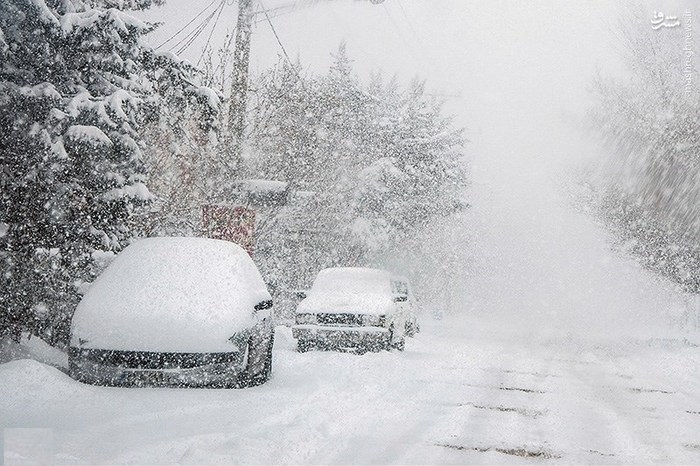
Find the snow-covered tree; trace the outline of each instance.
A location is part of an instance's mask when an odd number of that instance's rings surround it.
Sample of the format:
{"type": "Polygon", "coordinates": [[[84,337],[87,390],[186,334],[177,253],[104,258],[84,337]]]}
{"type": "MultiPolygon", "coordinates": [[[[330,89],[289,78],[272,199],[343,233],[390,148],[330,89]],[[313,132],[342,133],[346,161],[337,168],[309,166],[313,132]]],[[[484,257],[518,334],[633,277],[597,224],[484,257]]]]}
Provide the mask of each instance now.
{"type": "Polygon", "coordinates": [[[148,179],[148,186],[153,195],[149,209],[139,213],[139,224],[147,236],[197,236],[201,230],[202,206],[221,200],[222,192],[225,181],[235,179],[231,167],[218,151],[221,101],[221,94],[212,89],[204,87],[194,87],[185,92],[180,88],[169,87],[162,93],[157,120],[144,125],[142,138],[145,144],[143,152],[144,169],[148,179]]]}
{"type": "Polygon", "coordinates": [[[700,155],[700,95],[697,84],[700,77],[693,63],[698,42],[690,30],[692,21],[688,15],[679,16],[682,24],[677,28],[651,29],[647,15],[634,11],[630,19],[620,23],[621,49],[630,73],[630,79],[626,81],[598,78],[593,87],[598,103],[592,114],[594,129],[603,135],[612,155],[606,166],[600,208],[602,215],[646,266],[670,278],[689,291],[700,292],[700,155]]]}
{"type": "Polygon", "coordinates": [[[450,215],[466,206],[462,199],[466,181],[462,152],[463,138],[450,119],[443,116],[440,103],[425,93],[423,81],[415,80],[404,92],[394,78],[385,84],[377,72],[365,87],[354,73],[345,45],[341,43],[325,76],[301,75],[301,66],[282,62],[261,77],[257,84],[252,125],[249,176],[287,181],[301,196],[290,206],[265,213],[275,221],[264,221],[255,257],[267,276],[283,282],[278,287],[288,290],[306,285],[319,269],[332,266],[383,265],[388,253],[435,218],[450,215]],[[283,272],[290,269],[303,270],[297,277],[283,272]]]}
{"type": "Polygon", "coordinates": [[[142,36],[154,28],[125,13],[122,9],[149,7],[151,0],[4,0],[0,5],[0,279],[0,333],[17,333],[22,330],[35,330],[54,344],[67,341],[68,325],[82,286],[93,278],[100,260],[122,247],[134,234],[133,212],[152,199],[143,168],[144,145],[140,134],[145,124],[158,121],[165,93],[180,93],[187,100],[207,100],[189,80],[190,68],[172,55],[156,53],[142,42],[142,36]]]}
{"type": "Polygon", "coordinates": [[[390,82],[385,91],[376,95],[380,103],[375,106],[371,146],[375,151],[370,164],[360,172],[358,189],[356,193],[356,211],[362,220],[359,225],[367,225],[367,219],[376,226],[368,231],[367,239],[385,235],[394,236],[412,232],[437,217],[450,215],[466,206],[462,198],[466,180],[462,149],[463,141],[461,129],[453,128],[451,119],[442,116],[441,103],[425,95],[425,83],[415,79],[404,94],[397,98],[395,84],[390,82]]]}

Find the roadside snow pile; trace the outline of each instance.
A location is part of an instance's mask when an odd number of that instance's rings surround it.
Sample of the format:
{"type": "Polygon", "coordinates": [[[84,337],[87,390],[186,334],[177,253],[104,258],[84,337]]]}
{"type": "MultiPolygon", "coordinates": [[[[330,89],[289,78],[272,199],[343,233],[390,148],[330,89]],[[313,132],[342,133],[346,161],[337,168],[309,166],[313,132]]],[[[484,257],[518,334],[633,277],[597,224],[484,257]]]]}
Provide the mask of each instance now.
{"type": "Polygon", "coordinates": [[[176,352],[204,352],[231,351],[231,345],[228,339],[236,332],[251,325],[254,306],[262,301],[271,299],[259,272],[246,252],[237,245],[226,241],[197,238],[151,238],[138,241],[126,248],[91,286],[76,310],[73,320],[73,346],[120,350],[176,352]]]}
{"type": "Polygon", "coordinates": [[[38,410],[50,408],[55,403],[60,404],[70,400],[72,401],[80,398],[80,391],[84,386],[87,391],[90,387],[75,382],[70,377],[54,367],[29,359],[20,359],[0,365],[0,393],[3,401],[0,405],[0,413],[4,419],[3,426],[7,426],[8,421],[11,425],[13,420],[8,412],[18,412],[10,408],[17,406],[25,406],[34,405],[38,410]]]}
{"type": "Polygon", "coordinates": [[[8,338],[0,339],[0,364],[6,362],[21,359],[32,359],[59,368],[67,368],[67,355],[58,349],[49,345],[38,337],[29,338],[27,334],[24,334],[20,342],[15,342],[8,338]]]}

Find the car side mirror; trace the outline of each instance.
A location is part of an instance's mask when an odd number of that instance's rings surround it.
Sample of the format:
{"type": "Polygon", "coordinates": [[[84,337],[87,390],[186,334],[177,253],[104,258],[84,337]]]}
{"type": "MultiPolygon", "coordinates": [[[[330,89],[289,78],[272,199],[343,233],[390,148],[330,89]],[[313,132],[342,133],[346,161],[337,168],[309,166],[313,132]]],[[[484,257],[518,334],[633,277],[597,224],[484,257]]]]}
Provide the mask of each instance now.
{"type": "Polygon", "coordinates": [[[294,292],[295,296],[300,299],[305,299],[307,296],[307,292],[304,290],[298,290],[294,292]]]}
{"type": "Polygon", "coordinates": [[[273,304],[273,300],[265,300],[258,303],[254,306],[255,311],[259,311],[268,309],[272,308],[273,304]]]}
{"type": "Polygon", "coordinates": [[[406,302],[407,300],[407,295],[395,295],[393,299],[394,302],[406,302]]]}

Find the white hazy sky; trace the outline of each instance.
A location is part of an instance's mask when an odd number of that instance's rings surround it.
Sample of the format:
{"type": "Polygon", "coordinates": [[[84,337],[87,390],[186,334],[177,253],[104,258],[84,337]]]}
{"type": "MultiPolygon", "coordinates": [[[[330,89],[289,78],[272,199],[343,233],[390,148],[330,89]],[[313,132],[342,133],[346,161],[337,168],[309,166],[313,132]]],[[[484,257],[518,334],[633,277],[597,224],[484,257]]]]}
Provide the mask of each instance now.
{"type": "MultiPolygon", "coordinates": [[[[586,88],[596,71],[609,75],[619,75],[623,69],[614,47],[613,32],[620,16],[622,2],[597,0],[564,1],[552,0],[388,0],[376,5],[367,0],[255,0],[266,8],[297,5],[272,20],[282,42],[291,57],[299,56],[302,63],[312,71],[325,72],[331,60],[330,55],[342,40],[346,40],[349,53],[361,78],[366,78],[371,70],[382,69],[386,75],[397,74],[404,83],[416,75],[427,79],[429,90],[460,96],[449,98],[446,109],[457,117],[458,123],[481,135],[495,128],[530,133],[545,132],[548,122],[562,114],[580,114],[590,100],[586,88]]],[[[139,16],[164,24],[150,38],[158,46],[213,0],[167,0],[165,6],[153,8],[139,16]]],[[[269,25],[262,19],[254,28],[251,57],[251,72],[259,71],[276,62],[281,51],[269,25]]],[[[218,47],[236,22],[237,1],[229,0],[214,30],[211,41],[218,47]]],[[[680,0],[649,0],[638,3],[638,8],[648,11],[649,20],[657,9],[680,16],[686,6],[680,0]]],[[[209,33],[209,28],[181,55],[196,64],[209,33]]],[[[492,134],[496,140],[505,136],[492,134]]]]}
{"type": "MultiPolygon", "coordinates": [[[[360,76],[367,76],[372,69],[383,69],[387,75],[398,74],[404,82],[416,75],[426,78],[431,90],[462,96],[450,100],[449,107],[464,125],[474,129],[490,124],[482,118],[486,115],[539,113],[580,104],[585,98],[585,87],[596,68],[616,70],[616,60],[610,46],[609,29],[617,20],[617,3],[600,1],[563,2],[555,1],[385,0],[383,4],[375,5],[366,0],[329,0],[325,1],[298,1],[296,9],[272,20],[288,53],[293,57],[300,56],[302,63],[315,71],[324,72],[330,62],[330,54],[344,38],[360,76]]],[[[147,19],[165,23],[151,38],[158,45],[185,24],[212,0],[169,0],[164,7],[154,8],[144,15],[147,19]]],[[[276,62],[280,49],[268,24],[262,21],[255,26],[252,46],[251,71],[263,69],[276,62]]],[[[213,44],[221,44],[225,33],[235,25],[237,9],[236,2],[224,9],[212,38],[213,44]]],[[[209,31],[207,30],[182,56],[196,63],[209,31]]],[[[286,0],[268,0],[261,3],[268,8],[293,3],[286,0]]]]}

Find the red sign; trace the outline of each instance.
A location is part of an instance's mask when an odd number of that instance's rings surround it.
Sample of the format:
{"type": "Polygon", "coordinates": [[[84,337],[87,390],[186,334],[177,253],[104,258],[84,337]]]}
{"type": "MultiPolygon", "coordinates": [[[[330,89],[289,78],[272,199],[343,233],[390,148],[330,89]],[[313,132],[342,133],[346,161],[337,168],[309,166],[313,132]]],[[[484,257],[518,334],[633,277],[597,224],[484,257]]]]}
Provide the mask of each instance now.
{"type": "Polygon", "coordinates": [[[223,205],[205,205],[203,208],[203,227],[206,237],[234,242],[244,248],[252,258],[255,245],[255,235],[254,237],[256,215],[254,210],[238,206],[235,207],[223,205]]]}

